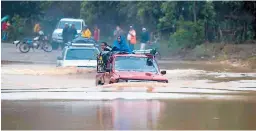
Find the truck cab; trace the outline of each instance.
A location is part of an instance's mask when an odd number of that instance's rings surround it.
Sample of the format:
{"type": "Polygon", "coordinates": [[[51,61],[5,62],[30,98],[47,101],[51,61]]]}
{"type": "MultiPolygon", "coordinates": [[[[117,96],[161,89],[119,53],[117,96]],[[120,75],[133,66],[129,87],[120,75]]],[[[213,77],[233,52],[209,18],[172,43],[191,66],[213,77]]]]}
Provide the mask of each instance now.
{"type": "Polygon", "coordinates": [[[96,85],[100,85],[116,83],[125,82],[157,82],[168,83],[168,79],[164,76],[166,73],[166,71],[160,71],[160,70],[157,63],[155,59],[152,55],[138,54],[125,54],[119,53],[117,54],[113,54],[109,59],[106,65],[106,68],[103,68],[97,67],[96,84],[96,85]]]}
{"type": "Polygon", "coordinates": [[[75,28],[77,29],[78,34],[80,34],[82,30],[82,29],[85,25],[85,23],[83,19],[66,18],[65,18],[62,18],[58,23],[55,29],[52,34],[52,41],[57,43],[61,43],[63,42],[62,33],[63,29],[65,25],[66,22],[69,25],[75,24],[75,28]]]}
{"type": "Polygon", "coordinates": [[[74,44],[65,47],[62,52],[62,55],[58,57],[57,58],[56,66],[59,67],[81,67],[92,68],[96,68],[97,64],[97,55],[100,53],[97,47],[94,46],[94,44],[82,44],[72,43],[74,44]]]}

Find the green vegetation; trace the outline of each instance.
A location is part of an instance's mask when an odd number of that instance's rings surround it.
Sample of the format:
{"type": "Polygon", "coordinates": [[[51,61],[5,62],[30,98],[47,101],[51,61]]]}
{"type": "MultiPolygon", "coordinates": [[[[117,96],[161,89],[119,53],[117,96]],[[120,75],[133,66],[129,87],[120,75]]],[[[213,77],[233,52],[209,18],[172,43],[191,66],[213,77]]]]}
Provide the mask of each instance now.
{"type": "Polygon", "coordinates": [[[211,1],[68,1],[64,2],[58,1],[2,1],[2,16],[9,15],[12,17],[11,22],[13,26],[10,30],[11,39],[15,39],[27,35],[31,35],[34,23],[39,20],[45,32],[51,34],[59,19],[64,17],[83,18],[92,30],[92,27],[96,24],[100,27],[103,37],[107,40],[111,36],[116,25],[120,25],[124,30],[128,30],[129,25],[134,25],[139,35],[142,26],[149,29],[150,32],[159,33],[161,34],[161,40],[168,41],[160,44],[167,44],[166,46],[171,50],[175,50],[187,48],[192,49],[206,42],[215,43],[241,43],[256,38],[256,18],[255,20],[256,12],[256,2],[236,1],[213,2],[211,1]]]}

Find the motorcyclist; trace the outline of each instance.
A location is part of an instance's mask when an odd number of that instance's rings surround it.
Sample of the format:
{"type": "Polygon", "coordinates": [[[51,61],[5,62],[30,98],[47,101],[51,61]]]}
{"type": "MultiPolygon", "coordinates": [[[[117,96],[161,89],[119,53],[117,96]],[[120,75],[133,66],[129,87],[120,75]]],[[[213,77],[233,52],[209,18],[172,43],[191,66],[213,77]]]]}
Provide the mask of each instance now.
{"type": "Polygon", "coordinates": [[[40,35],[38,34],[41,29],[40,24],[38,23],[36,23],[34,27],[34,32],[36,36],[40,35]]]}
{"type": "Polygon", "coordinates": [[[34,30],[35,37],[39,37],[39,41],[40,40],[44,39],[42,38],[44,34],[43,30],[39,23],[37,23],[36,25],[35,23],[34,30]]]}

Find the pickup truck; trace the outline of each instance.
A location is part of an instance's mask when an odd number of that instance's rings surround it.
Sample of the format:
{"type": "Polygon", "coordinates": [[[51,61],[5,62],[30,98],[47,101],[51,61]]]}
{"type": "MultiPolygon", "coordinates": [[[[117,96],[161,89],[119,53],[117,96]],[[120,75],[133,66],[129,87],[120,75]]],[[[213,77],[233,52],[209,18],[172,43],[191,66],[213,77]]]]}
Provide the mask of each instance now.
{"type": "Polygon", "coordinates": [[[82,30],[82,29],[85,25],[85,23],[83,19],[66,18],[65,18],[62,18],[58,23],[55,30],[53,31],[52,36],[52,42],[57,43],[61,43],[63,42],[62,33],[64,27],[66,23],[69,24],[69,25],[74,24],[76,29],[77,29],[78,34],[80,34],[82,30]]]}
{"type": "Polygon", "coordinates": [[[132,54],[122,53],[118,53],[110,56],[107,63],[105,68],[99,68],[97,64],[96,85],[100,85],[109,84],[115,83],[126,82],[155,82],[168,83],[168,79],[164,76],[166,73],[166,71],[160,71],[160,70],[154,56],[149,54],[132,54]]]}

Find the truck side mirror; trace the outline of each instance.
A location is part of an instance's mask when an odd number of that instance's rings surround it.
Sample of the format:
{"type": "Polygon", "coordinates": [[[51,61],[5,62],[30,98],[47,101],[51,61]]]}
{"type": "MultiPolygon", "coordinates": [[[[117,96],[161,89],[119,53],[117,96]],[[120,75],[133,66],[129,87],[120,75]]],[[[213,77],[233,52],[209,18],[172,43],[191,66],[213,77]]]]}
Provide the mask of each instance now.
{"type": "Polygon", "coordinates": [[[166,73],[166,71],[161,71],[160,73],[163,75],[167,74],[166,73]]]}

